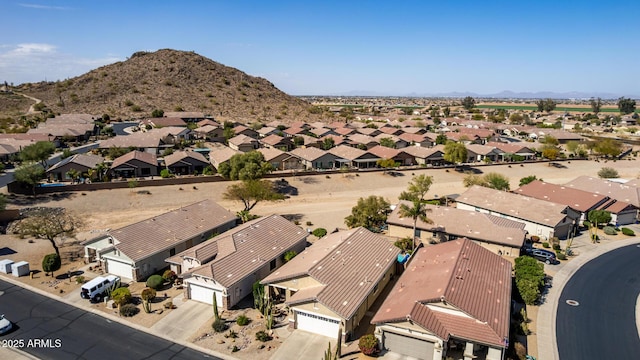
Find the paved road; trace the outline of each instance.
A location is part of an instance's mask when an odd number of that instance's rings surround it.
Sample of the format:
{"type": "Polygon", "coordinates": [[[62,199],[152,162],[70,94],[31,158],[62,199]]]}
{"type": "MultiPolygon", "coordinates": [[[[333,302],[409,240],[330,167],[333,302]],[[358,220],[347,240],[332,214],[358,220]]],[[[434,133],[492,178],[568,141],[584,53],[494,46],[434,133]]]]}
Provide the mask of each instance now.
{"type": "Polygon", "coordinates": [[[216,359],[216,358],[137,330],[63,303],[0,280],[0,312],[4,314],[17,325],[17,329],[1,337],[0,341],[3,345],[7,344],[20,345],[21,350],[41,359],[92,359],[96,360],[135,359],[216,359]],[[45,340],[44,345],[35,346],[35,339],[45,340]]]}
{"type": "Polygon", "coordinates": [[[564,287],[559,299],[556,323],[556,334],[560,360],[587,359],[631,359],[640,357],[640,340],[636,324],[636,304],[640,291],[640,246],[630,245],[606,253],[587,263],[574,274],[564,287]],[[569,306],[565,300],[577,300],[580,306],[569,306]]]}

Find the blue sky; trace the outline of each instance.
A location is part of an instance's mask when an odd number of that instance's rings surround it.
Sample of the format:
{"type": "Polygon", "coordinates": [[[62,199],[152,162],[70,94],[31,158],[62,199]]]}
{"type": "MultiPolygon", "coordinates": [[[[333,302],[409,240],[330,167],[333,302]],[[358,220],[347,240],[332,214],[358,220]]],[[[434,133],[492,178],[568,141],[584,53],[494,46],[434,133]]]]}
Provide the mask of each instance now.
{"type": "Polygon", "coordinates": [[[1,0],[0,5],[4,29],[0,34],[0,80],[16,83],[63,79],[76,76],[103,65],[124,60],[136,51],[169,48],[196,52],[218,62],[267,79],[289,95],[342,94],[355,91],[386,95],[431,94],[457,91],[489,94],[503,91],[605,92],[629,96],[640,93],[640,23],[636,17],[640,12],[640,0],[582,1],[397,1],[197,1],[59,1],[1,0]]]}

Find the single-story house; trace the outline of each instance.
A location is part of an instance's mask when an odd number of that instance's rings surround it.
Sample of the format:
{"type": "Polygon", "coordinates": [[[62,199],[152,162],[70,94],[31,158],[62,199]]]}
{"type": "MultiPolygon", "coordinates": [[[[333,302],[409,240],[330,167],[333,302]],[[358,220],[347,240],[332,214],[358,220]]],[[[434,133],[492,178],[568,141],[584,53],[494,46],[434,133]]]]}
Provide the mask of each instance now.
{"type": "Polygon", "coordinates": [[[305,249],[308,232],[279,215],[270,215],[253,220],[225,232],[200,245],[172,257],[167,260],[177,272],[183,275],[185,287],[185,298],[211,304],[215,295],[218,307],[229,309],[252,292],[253,283],[261,280],[284,264],[284,254],[290,251],[300,253],[305,249]]]}
{"type": "Polygon", "coordinates": [[[563,239],[569,237],[574,226],[574,221],[566,215],[567,206],[512,193],[475,185],[469,188],[456,199],[456,207],[459,209],[495,215],[502,218],[521,222],[525,225],[524,229],[531,235],[535,235],[545,239],[556,237],[563,239]]]}
{"type": "Polygon", "coordinates": [[[288,151],[296,147],[295,146],[291,137],[283,137],[278,135],[272,134],[260,139],[260,143],[269,148],[278,149],[284,151],[288,151]]]}
{"type": "Polygon", "coordinates": [[[146,127],[147,125],[155,128],[171,126],[182,127],[186,127],[187,123],[183,119],[175,117],[161,117],[157,118],[151,118],[145,119],[141,121],[141,126],[146,127]]]}
{"type": "Polygon", "coordinates": [[[259,148],[260,146],[259,142],[254,138],[241,134],[234,137],[228,140],[228,144],[231,149],[238,151],[244,152],[248,152],[259,148]]]}
{"type": "Polygon", "coordinates": [[[426,205],[426,216],[434,223],[426,223],[418,218],[416,222],[416,232],[412,235],[414,218],[401,216],[401,205],[413,206],[409,201],[401,201],[389,215],[387,220],[389,236],[401,238],[412,237],[419,239],[423,243],[435,243],[444,242],[466,237],[496,254],[514,257],[519,256],[527,234],[524,223],[518,221],[507,219],[494,215],[444,206],[426,205]]]}
{"type": "Polygon", "coordinates": [[[380,158],[367,151],[345,145],[339,145],[327,151],[336,156],[340,167],[344,166],[358,168],[374,168],[377,166],[377,162],[380,158]]]}
{"type": "Polygon", "coordinates": [[[224,129],[218,125],[207,124],[196,128],[192,130],[193,136],[197,139],[202,139],[217,142],[224,142],[224,129]]]}
{"type": "Polygon", "coordinates": [[[344,341],[349,338],[395,273],[396,269],[395,265],[399,250],[386,239],[361,227],[333,233],[320,239],[277,270],[262,280],[267,295],[282,299],[289,307],[289,327],[306,331],[336,339],[341,335],[344,341]]]}
{"type": "Polygon", "coordinates": [[[99,236],[84,242],[85,262],[99,261],[104,267],[106,272],[131,280],[140,281],[166,267],[165,259],[194,246],[208,239],[215,234],[223,232],[235,226],[238,218],[232,213],[211,200],[204,200],[118,229],[110,230],[99,236]]]}
{"type": "Polygon", "coordinates": [[[156,155],[151,153],[134,150],[123,155],[113,160],[110,170],[113,177],[131,178],[139,177],[158,176],[158,161],[156,155]]]}
{"type": "Polygon", "coordinates": [[[179,175],[202,174],[204,169],[208,166],[212,167],[210,162],[205,157],[205,156],[195,151],[186,150],[184,151],[177,151],[164,157],[165,166],[169,169],[171,173],[179,175]]]}
{"type": "Polygon", "coordinates": [[[389,353],[425,360],[439,360],[451,357],[461,359],[483,358],[489,360],[501,360],[508,345],[511,314],[512,268],[510,262],[467,239],[459,239],[418,249],[371,321],[375,326],[374,334],[378,339],[381,347],[389,353]]]}
{"type": "Polygon", "coordinates": [[[297,148],[289,152],[292,155],[297,157],[301,159],[302,165],[307,169],[312,169],[316,170],[321,169],[333,169],[339,167],[339,164],[337,162],[338,156],[326,151],[313,147],[308,147],[304,148],[297,148]]]}
{"type": "Polygon", "coordinates": [[[445,164],[446,162],[444,159],[444,145],[437,145],[430,148],[419,146],[409,146],[403,149],[404,152],[414,157],[416,163],[420,165],[433,166],[440,166],[445,164]]]}
{"type": "Polygon", "coordinates": [[[526,160],[534,159],[536,155],[536,151],[527,145],[529,144],[525,142],[517,142],[511,143],[497,142],[493,141],[491,142],[487,142],[486,146],[491,146],[496,148],[502,151],[502,160],[509,161],[509,157],[514,155],[522,158],[526,160]]]}
{"type": "Polygon", "coordinates": [[[503,151],[495,147],[491,146],[475,144],[467,144],[465,146],[467,150],[467,163],[486,161],[496,162],[503,159],[502,158],[503,151]]]}
{"type": "Polygon", "coordinates": [[[217,144],[220,146],[210,146],[209,158],[211,163],[217,171],[219,169],[220,165],[227,162],[235,155],[241,153],[241,152],[220,144],[217,144]]]}
{"type": "Polygon", "coordinates": [[[257,150],[264,155],[265,161],[269,162],[275,170],[286,170],[301,169],[302,167],[301,159],[289,153],[273,148],[261,148],[257,150]]]}
{"type": "Polygon", "coordinates": [[[104,158],[98,155],[88,154],[76,154],[61,160],[46,170],[47,177],[54,181],[72,181],[73,179],[68,174],[70,170],[75,169],[83,178],[90,169],[94,169],[100,163],[104,162],[104,158]]]}
{"type": "Polygon", "coordinates": [[[396,149],[378,145],[368,150],[368,152],[382,159],[392,159],[396,162],[403,166],[409,166],[417,164],[414,156],[404,151],[407,148],[396,149]]]}

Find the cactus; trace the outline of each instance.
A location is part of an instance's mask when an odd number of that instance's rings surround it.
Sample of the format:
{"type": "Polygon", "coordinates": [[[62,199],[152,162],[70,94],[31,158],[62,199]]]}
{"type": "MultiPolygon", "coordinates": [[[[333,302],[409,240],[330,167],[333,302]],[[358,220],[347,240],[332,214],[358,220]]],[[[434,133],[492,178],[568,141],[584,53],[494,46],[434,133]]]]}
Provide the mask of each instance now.
{"type": "Polygon", "coordinates": [[[145,288],[141,293],[141,297],[143,301],[143,308],[146,314],[147,313],[151,313],[151,303],[150,301],[154,299],[156,296],[156,291],[153,289],[149,288],[145,288]]]}
{"type": "Polygon", "coordinates": [[[331,346],[331,342],[328,342],[328,349],[325,351],[323,360],[336,360],[340,358],[339,350],[339,345],[336,345],[335,351],[332,352],[331,346]]]}
{"type": "Polygon", "coordinates": [[[213,300],[212,304],[213,308],[214,318],[215,320],[219,320],[219,316],[217,304],[217,300],[215,292],[213,294],[213,300]]]}
{"type": "Polygon", "coordinates": [[[263,313],[264,319],[265,317],[266,324],[265,324],[267,329],[270,330],[272,329],[274,320],[272,304],[269,298],[267,298],[263,313]]]}

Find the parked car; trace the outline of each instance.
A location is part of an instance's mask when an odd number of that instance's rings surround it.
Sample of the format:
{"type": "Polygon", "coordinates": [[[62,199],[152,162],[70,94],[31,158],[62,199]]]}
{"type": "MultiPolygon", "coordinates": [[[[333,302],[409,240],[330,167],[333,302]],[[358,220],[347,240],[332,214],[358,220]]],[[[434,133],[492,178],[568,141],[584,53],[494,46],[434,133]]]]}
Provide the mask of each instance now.
{"type": "Polygon", "coordinates": [[[528,254],[528,255],[533,257],[540,261],[544,262],[547,264],[558,264],[559,262],[556,257],[555,253],[551,251],[542,249],[532,249],[528,254]]]}
{"type": "Polygon", "coordinates": [[[108,289],[111,288],[115,289],[119,286],[120,282],[120,278],[116,276],[112,275],[108,275],[105,277],[99,276],[92,280],[82,285],[80,295],[83,299],[88,299],[92,302],[101,302],[106,294],[108,289]]]}
{"type": "Polygon", "coordinates": [[[5,318],[4,314],[0,315],[0,335],[8,332],[13,328],[12,322],[5,318]]]}

